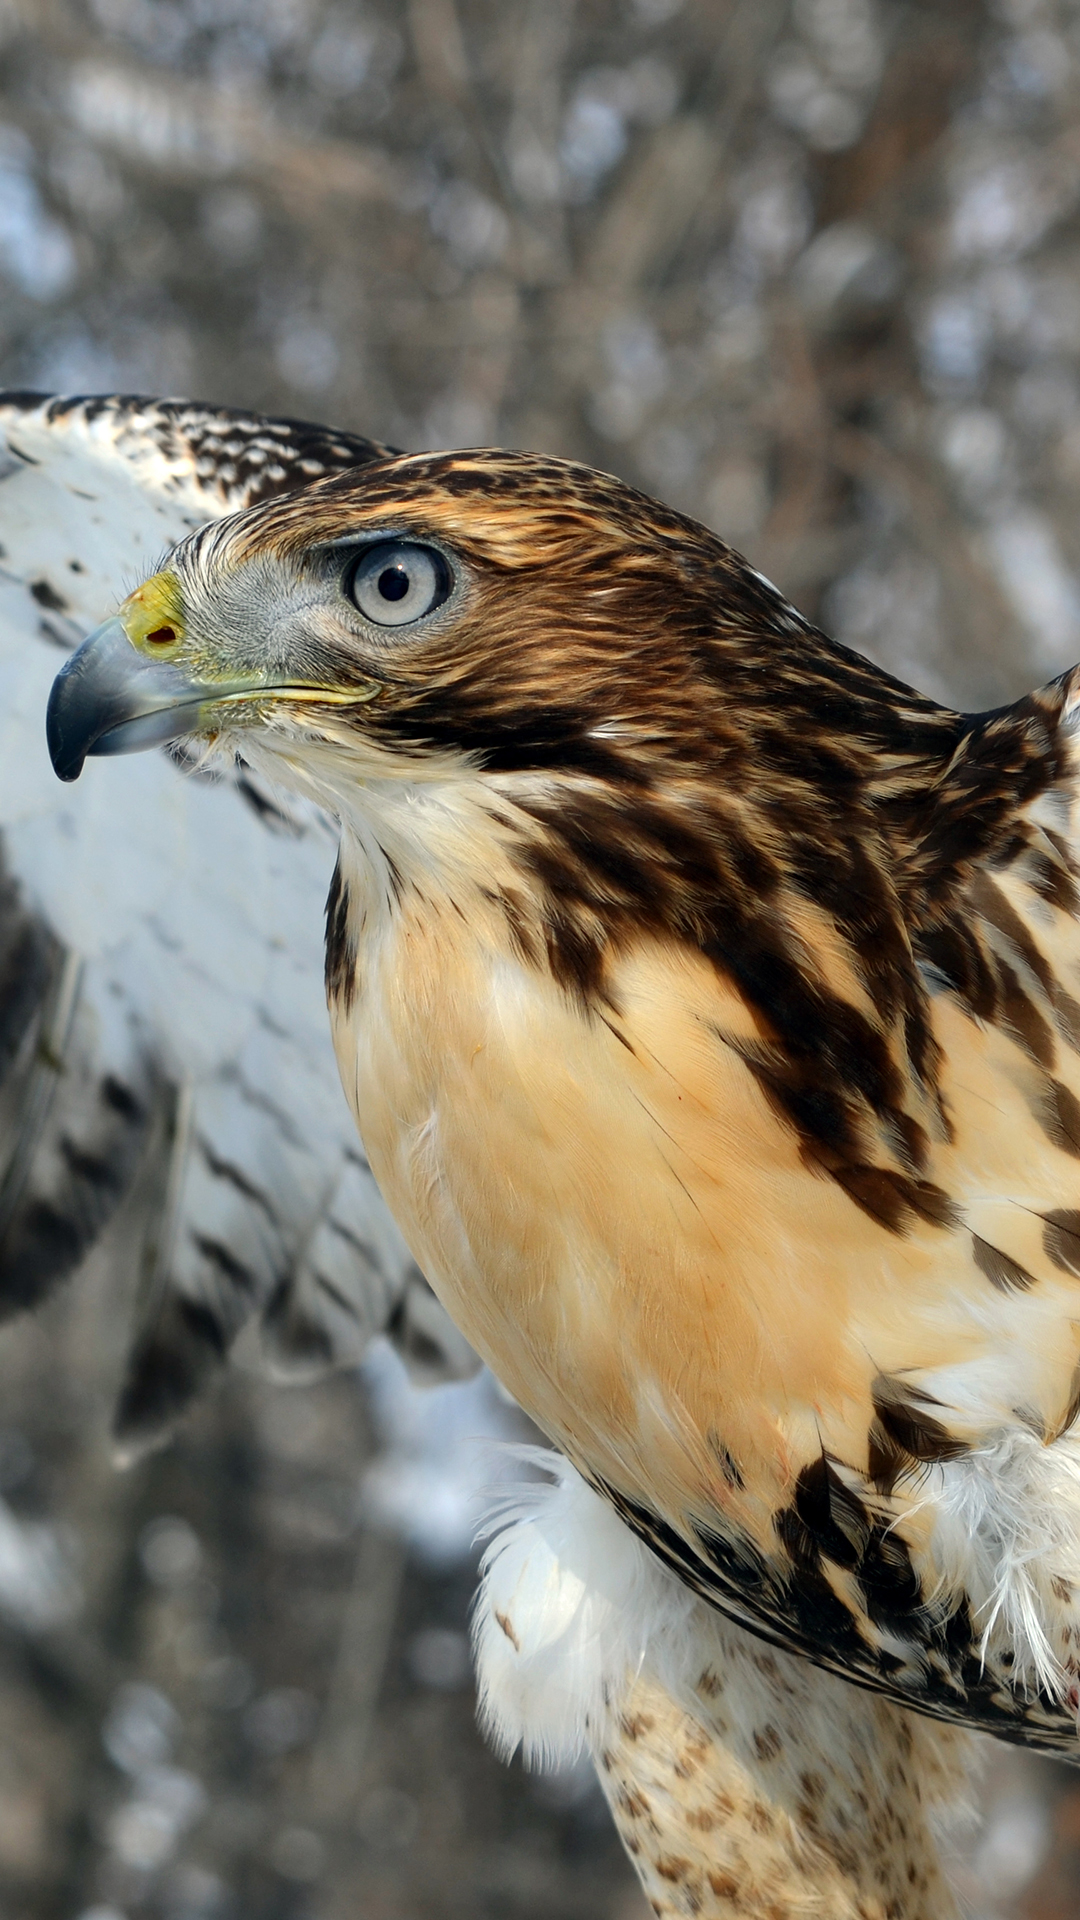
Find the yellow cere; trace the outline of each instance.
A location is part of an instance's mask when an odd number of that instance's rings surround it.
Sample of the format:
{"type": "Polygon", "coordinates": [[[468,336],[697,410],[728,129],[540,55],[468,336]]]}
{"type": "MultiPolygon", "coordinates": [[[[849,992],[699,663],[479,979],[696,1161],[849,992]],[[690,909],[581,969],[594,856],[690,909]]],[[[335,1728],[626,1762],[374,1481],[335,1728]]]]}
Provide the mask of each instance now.
{"type": "Polygon", "coordinates": [[[182,646],[184,633],[183,602],[179,580],[175,574],[167,570],[157,573],[126,598],[119,610],[119,618],[132,644],[142,653],[152,658],[168,657],[182,646]]]}

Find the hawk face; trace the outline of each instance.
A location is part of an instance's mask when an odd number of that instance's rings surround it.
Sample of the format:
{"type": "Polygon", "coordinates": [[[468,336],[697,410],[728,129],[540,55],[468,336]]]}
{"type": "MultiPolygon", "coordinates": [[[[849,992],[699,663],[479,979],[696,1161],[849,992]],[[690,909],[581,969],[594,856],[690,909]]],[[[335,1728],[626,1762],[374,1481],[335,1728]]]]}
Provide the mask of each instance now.
{"type": "Polygon", "coordinates": [[[778,594],[715,536],[604,475],[532,455],[483,453],[393,458],[203,528],[174,550],[166,567],[125,601],[105,640],[95,639],[59,681],[49,721],[57,770],[74,779],[86,753],[119,752],[191,732],[240,745],[258,727],[267,746],[292,761],[320,741],[344,754],[349,786],[364,772],[415,777],[450,752],[483,772],[609,780],[640,787],[700,776],[735,796],[782,768],[812,711],[814,740],[802,740],[817,780],[852,789],[886,740],[907,760],[926,748],[903,729],[940,731],[938,709],[817,636],[778,594]]]}

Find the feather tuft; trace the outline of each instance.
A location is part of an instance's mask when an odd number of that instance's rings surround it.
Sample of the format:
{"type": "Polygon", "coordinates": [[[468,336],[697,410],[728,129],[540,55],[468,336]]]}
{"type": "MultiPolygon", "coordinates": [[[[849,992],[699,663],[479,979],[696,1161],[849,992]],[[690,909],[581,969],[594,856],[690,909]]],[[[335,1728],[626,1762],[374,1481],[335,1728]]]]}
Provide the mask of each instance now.
{"type": "Polygon", "coordinates": [[[1013,1430],[958,1459],[933,1469],[928,1491],[934,1507],[933,1549],[944,1587],[967,1594],[984,1661],[1008,1653],[1013,1685],[1061,1702],[1065,1700],[1071,1680],[1065,1649],[1072,1638],[1072,1618],[1060,1596],[1080,1592],[1080,1539],[1075,1518],[1080,1507],[1080,1435],[1070,1431],[1049,1444],[1032,1432],[1013,1430]]]}
{"type": "Polygon", "coordinates": [[[480,1532],[491,1538],[483,1557],[473,1628],[482,1727],[496,1749],[508,1759],[520,1746],[525,1764],[539,1768],[565,1766],[577,1758],[640,1670],[647,1652],[660,1655],[664,1643],[681,1638],[696,1607],[694,1596],[667,1572],[562,1455],[540,1448],[513,1448],[516,1457],[548,1478],[513,1488],[480,1532]]]}

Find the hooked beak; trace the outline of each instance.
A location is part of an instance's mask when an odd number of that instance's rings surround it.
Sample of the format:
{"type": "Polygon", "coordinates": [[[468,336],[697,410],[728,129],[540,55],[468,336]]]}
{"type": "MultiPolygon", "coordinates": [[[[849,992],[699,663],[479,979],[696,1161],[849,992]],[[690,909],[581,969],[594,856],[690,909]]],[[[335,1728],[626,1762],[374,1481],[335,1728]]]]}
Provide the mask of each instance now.
{"type": "Polygon", "coordinates": [[[135,752],[199,730],[203,709],[242,689],[221,684],[205,685],[192,680],[181,668],[163,661],[155,663],[135,648],[120,618],[112,617],[92,632],[62,669],[51,690],[46,719],[47,742],[54,770],[61,780],[74,781],[82,771],[85,757],[135,752]]]}

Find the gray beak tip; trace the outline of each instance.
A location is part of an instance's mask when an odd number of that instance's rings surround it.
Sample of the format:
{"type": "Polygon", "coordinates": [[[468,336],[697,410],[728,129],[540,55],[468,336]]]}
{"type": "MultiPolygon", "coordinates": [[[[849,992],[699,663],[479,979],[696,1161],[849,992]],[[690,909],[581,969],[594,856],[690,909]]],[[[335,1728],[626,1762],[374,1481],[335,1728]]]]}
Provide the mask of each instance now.
{"type": "Polygon", "coordinates": [[[201,708],[211,690],[193,684],[181,670],[171,664],[150,662],[134,648],[120,620],[113,616],[88,636],[59,673],[50,692],[46,718],[46,738],[54,771],[65,783],[77,780],[88,756],[135,752],[196,729],[201,708]]]}
{"type": "Polygon", "coordinates": [[[85,762],[86,746],[71,738],[68,726],[68,703],[65,676],[70,672],[70,662],[57,677],[50,692],[46,715],[46,738],[53,769],[59,780],[72,783],[79,778],[85,762]]]}

